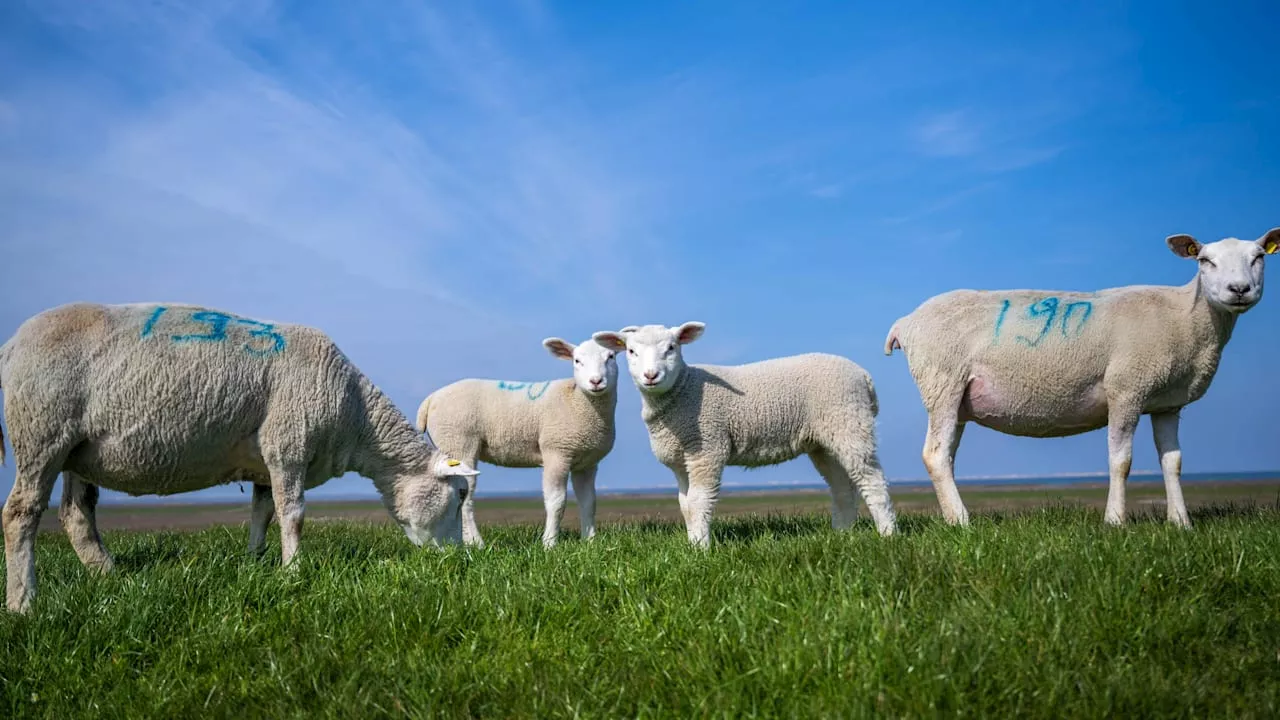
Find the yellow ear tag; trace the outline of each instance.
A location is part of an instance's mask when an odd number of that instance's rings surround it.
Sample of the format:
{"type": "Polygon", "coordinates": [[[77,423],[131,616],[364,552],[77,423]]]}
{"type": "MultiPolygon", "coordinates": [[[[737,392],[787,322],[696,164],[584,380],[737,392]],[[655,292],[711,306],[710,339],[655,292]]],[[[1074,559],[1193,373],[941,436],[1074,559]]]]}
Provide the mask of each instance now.
{"type": "Polygon", "coordinates": [[[450,467],[455,467],[461,465],[460,461],[453,459],[449,459],[446,464],[450,467]]]}
{"type": "Polygon", "coordinates": [[[1269,240],[1264,247],[1265,252],[1268,254],[1275,254],[1280,248],[1280,241],[1273,240],[1269,240]]]}
{"type": "Polygon", "coordinates": [[[1198,255],[1200,248],[1198,244],[1194,243],[1190,243],[1187,247],[1187,252],[1189,257],[1195,257],[1198,255]]]}

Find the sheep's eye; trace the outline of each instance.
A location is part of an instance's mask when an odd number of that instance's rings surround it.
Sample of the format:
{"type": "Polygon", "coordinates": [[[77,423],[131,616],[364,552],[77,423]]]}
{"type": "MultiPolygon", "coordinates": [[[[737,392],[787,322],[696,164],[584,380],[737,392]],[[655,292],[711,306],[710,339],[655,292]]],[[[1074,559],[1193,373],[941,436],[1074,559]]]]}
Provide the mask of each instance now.
{"type": "Polygon", "coordinates": [[[636,354],[634,350],[630,349],[628,349],[628,351],[629,355],[633,355],[634,356],[636,354]]]}
{"type": "Polygon", "coordinates": [[[1206,257],[1200,257],[1198,259],[1201,265],[1207,265],[1211,267],[1216,267],[1216,263],[1215,263],[1210,259],[1206,257]]]}
{"type": "Polygon", "coordinates": [[[1263,260],[1264,256],[1263,254],[1257,254],[1253,260],[1253,264],[1257,264],[1261,262],[1263,260]]]}

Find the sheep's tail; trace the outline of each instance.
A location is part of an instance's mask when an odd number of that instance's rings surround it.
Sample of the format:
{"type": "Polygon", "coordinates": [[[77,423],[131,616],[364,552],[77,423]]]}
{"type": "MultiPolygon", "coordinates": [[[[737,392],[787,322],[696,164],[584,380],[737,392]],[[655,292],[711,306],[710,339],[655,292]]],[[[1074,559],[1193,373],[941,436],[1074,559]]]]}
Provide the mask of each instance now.
{"type": "Polygon", "coordinates": [[[878,396],[872,379],[869,373],[866,373],[865,378],[872,417],[878,416],[879,411],[878,396]]]}
{"type": "Polygon", "coordinates": [[[899,326],[902,322],[902,319],[898,319],[890,329],[885,341],[884,350],[884,355],[891,355],[895,349],[902,349],[902,345],[899,338],[899,326]]]}
{"type": "Polygon", "coordinates": [[[416,426],[417,430],[420,434],[426,432],[431,397],[429,394],[421,403],[417,411],[416,420],[416,426]]]}

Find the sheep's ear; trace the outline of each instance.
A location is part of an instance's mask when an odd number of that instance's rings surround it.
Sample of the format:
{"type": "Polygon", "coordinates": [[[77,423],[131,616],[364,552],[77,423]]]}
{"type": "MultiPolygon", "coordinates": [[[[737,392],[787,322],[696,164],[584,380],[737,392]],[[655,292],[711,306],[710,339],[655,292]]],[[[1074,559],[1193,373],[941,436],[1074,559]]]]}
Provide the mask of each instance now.
{"type": "Polygon", "coordinates": [[[705,328],[705,324],[697,321],[690,321],[683,324],[674,329],[677,342],[682,345],[690,343],[698,339],[703,333],[705,328]]]}
{"type": "Polygon", "coordinates": [[[1267,254],[1274,254],[1280,251],[1280,227],[1276,227],[1271,229],[1258,240],[1258,244],[1262,247],[1267,254]]]}
{"type": "Polygon", "coordinates": [[[572,360],[575,347],[574,345],[560,338],[547,338],[542,341],[543,346],[547,348],[553,356],[563,359],[572,360]]]}
{"type": "Polygon", "coordinates": [[[1201,244],[1196,239],[1190,235],[1184,234],[1177,234],[1166,237],[1166,243],[1173,252],[1180,257],[1185,258],[1196,258],[1201,248],[1201,244]]]}
{"type": "Polygon", "coordinates": [[[621,332],[605,331],[598,331],[591,336],[593,340],[605,348],[618,352],[622,351],[626,349],[626,341],[621,332]]]}
{"type": "Polygon", "coordinates": [[[469,477],[478,475],[479,471],[473,468],[461,461],[450,457],[446,454],[440,453],[437,458],[434,469],[436,475],[440,477],[457,476],[469,477]]]}

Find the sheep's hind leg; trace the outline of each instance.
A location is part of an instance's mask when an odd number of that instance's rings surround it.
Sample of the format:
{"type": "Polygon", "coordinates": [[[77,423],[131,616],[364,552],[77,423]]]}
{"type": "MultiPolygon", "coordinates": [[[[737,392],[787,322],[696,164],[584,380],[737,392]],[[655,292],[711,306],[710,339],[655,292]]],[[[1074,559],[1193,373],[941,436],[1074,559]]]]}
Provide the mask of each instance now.
{"type": "Polygon", "coordinates": [[[840,452],[838,458],[845,474],[857,488],[866,504],[880,536],[890,536],[896,532],[896,516],[887,487],[887,482],[873,444],[869,446],[864,445],[861,449],[840,452]]]}
{"type": "Polygon", "coordinates": [[[1152,414],[1151,419],[1155,445],[1159,455],[1166,489],[1167,518],[1170,523],[1185,528],[1190,528],[1191,524],[1180,484],[1182,458],[1178,437],[1179,415],[1175,412],[1152,414]]]}
{"type": "Polygon", "coordinates": [[[248,548],[250,555],[261,556],[265,550],[268,527],[274,515],[274,504],[271,485],[252,484],[251,515],[248,548]]]}
{"type": "Polygon", "coordinates": [[[573,472],[571,476],[575,497],[578,505],[580,524],[580,534],[583,539],[590,540],[595,536],[595,510],[596,506],[595,487],[595,480],[598,466],[593,466],[584,470],[573,472]]]}
{"type": "Polygon", "coordinates": [[[542,540],[545,547],[550,548],[556,545],[565,505],[569,471],[568,464],[558,458],[544,456],[543,477],[543,492],[546,522],[542,540]]]}
{"type": "Polygon", "coordinates": [[[1128,403],[1111,403],[1108,420],[1108,441],[1110,484],[1104,519],[1105,524],[1116,526],[1124,525],[1126,517],[1126,482],[1131,469],[1133,436],[1140,416],[1139,412],[1129,409],[1128,403]]]}
{"type": "Polygon", "coordinates": [[[845,530],[856,522],[858,507],[853,482],[838,461],[825,451],[817,450],[809,454],[810,459],[815,468],[828,484],[832,497],[832,528],[836,530],[845,530]]]}
{"type": "Polygon", "coordinates": [[[99,489],[72,472],[63,471],[63,492],[59,510],[59,519],[77,556],[86,567],[104,573],[109,573],[113,568],[113,561],[102,540],[96,525],[96,507],[99,497],[99,489]]]}
{"type": "MultiPolygon", "coordinates": [[[[471,475],[466,478],[468,488],[467,497],[462,501],[461,514],[464,545],[480,548],[485,546],[476,522],[474,506],[478,476],[471,475]]],[[[460,459],[470,467],[477,468],[477,454],[470,454],[460,459]]]]}
{"type": "Polygon", "coordinates": [[[963,393],[963,386],[960,395],[949,399],[945,405],[934,406],[929,409],[929,424],[922,456],[924,464],[934,486],[941,510],[947,522],[953,525],[968,526],[969,516],[958,491],[954,475],[954,461],[963,434],[964,424],[959,418],[959,406],[963,393]]]}
{"type": "Polygon", "coordinates": [[[40,518],[47,505],[59,468],[51,463],[35,470],[20,464],[13,486],[2,511],[7,577],[6,602],[8,610],[18,613],[28,612],[37,592],[34,547],[40,518]]]}

